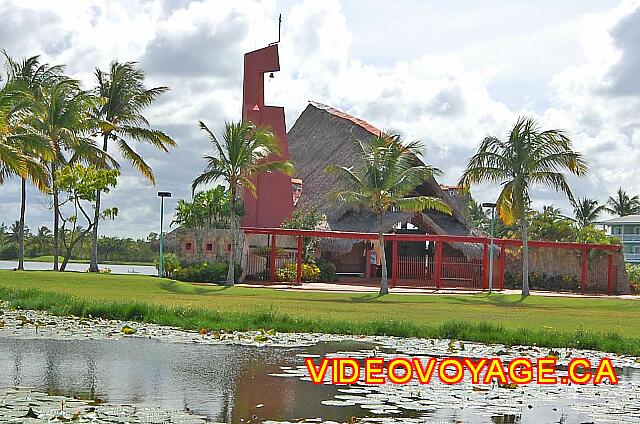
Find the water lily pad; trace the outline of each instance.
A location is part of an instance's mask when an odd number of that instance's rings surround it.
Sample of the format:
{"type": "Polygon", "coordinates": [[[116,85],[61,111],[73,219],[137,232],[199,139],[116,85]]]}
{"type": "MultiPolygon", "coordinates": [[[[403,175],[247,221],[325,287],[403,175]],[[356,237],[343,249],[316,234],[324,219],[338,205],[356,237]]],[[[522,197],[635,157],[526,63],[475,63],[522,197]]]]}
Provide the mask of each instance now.
{"type": "Polygon", "coordinates": [[[122,327],[121,332],[126,335],[131,335],[136,333],[138,331],[132,327],[126,325],[122,327]]]}

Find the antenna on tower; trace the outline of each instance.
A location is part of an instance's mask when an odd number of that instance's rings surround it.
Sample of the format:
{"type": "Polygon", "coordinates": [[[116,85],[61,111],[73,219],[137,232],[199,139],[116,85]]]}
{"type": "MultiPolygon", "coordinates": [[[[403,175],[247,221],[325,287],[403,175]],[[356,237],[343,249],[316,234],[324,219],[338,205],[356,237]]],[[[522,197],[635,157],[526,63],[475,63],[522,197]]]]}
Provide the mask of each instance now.
{"type": "Polygon", "coordinates": [[[279,14],[278,23],[278,40],[275,42],[270,43],[269,46],[279,43],[281,39],[281,30],[282,18],[282,14],[279,14]]]}

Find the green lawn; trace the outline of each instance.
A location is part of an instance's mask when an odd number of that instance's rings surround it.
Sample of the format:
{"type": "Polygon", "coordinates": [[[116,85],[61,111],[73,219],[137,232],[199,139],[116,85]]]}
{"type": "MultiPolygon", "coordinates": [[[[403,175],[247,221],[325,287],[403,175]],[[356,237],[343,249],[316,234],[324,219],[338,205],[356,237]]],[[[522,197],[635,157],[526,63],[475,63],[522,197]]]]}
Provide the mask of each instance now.
{"type": "Polygon", "coordinates": [[[103,275],[41,271],[14,272],[0,270],[0,297],[20,307],[45,309],[61,314],[91,315],[171,324],[193,329],[202,328],[240,329],[273,328],[280,331],[315,331],[363,334],[390,334],[404,336],[442,337],[492,342],[596,348],[607,351],[640,355],[640,301],[612,299],[531,297],[524,299],[516,295],[487,294],[473,295],[469,294],[429,296],[411,295],[391,295],[380,297],[372,293],[348,294],[344,293],[290,292],[267,289],[205,287],[145,276],[103,275]]]}
{"type": "MultiPolygon", "coordinates": [[[[143,266],[147,265],[152,266],[155,264],[152,262],[142,262],[110,261],[102,261],[99,263],[104,264],[111,265],[115,264],[122,265],[134,265],[143,266]]],[[[25,258],[25,261],[36,262],[49,263],[53,263],[53,258],[52,254],[47,256],[42,256],[29,258],[25,258]]],[[[74,263],[87,264],[91,261],[88,259],[70,259],[68,263],[74,263]]],[[[63,258],[60,256],[60,264],[63,258]]]]}

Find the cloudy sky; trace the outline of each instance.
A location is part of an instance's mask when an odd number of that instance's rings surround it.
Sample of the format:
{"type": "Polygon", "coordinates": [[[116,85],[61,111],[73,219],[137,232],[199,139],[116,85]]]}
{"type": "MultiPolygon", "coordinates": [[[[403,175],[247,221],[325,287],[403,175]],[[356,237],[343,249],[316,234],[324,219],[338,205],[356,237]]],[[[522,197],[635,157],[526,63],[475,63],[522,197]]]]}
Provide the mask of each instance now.
{"type": "MultiPolygon", "coordinates": [[[[167,220],[177,199],[190,197],[190,182],[203,166],[201,156],[211,148],[196,124],[201,119],[218,130],[226,120],[240,119],[243,54],[277,39],[277,14],[282,13],[281,70],[266,86],[267,103],[285,106],[289,129],[310,99],[323,102],[367,120],[378,127],[399,130],[405,137],[425,141],[427,161],[445,171],[439,182],[455,184],[468,158],[485,135],[504,136],[519,114],[534,115],[545,128],[564,128],[591,163],[590,177],[571,181],[576,195],[604,200],[621,185],[634,194],[640,192],[640,21],[640,1],[582,0],[578,2],[538,0],[527,2],[499,1],[349,0],[221,0],[79,1],[0,0],[0,46],[16,57],[39,54],[50,64],[67,64],[67,72],[91,88],[94,67],[106,68],[112,59],[137,61],[147,72],[150,85],[165,85],[171,88],[147,113],[152,124],[174,136],[179,146],[169,156],[143,145],[136,147],[154,168],[158,183],[155,188],[126,165],[118,186],[103,203],[121,209],[117,221],[102,224],[102,233],[139,237],[158,230],[159,205],[156,190],[170,190],[175,196],[168,204],[167,220]]],[[[19,185],[11,181],[0,188],[0,222],[14,222],[19,213],[19,185]]],[[[46,198],[31,188],[26,221],[31,228],[51,223],[46,198]]],[[[554,192],[541,189],[534,192],[535,206],[552,203],[570,214],[569,204],[554,192]]],[[[472,193],[480,202],[496,199],[497,187],[476,187],[472,193]]]]}

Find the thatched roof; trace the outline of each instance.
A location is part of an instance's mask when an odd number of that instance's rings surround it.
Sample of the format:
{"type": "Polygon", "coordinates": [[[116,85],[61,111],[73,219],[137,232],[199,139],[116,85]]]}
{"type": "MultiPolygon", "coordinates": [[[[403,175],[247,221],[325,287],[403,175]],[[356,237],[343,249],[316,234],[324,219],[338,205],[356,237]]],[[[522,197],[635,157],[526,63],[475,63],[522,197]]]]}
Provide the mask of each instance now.
{"type": "MultiPolygon", "coordinates": [[[[311,101],[288,133],[289,153],[295,167],[295,176],[303,181],[303,191],[297,207],[301,208],[313,206],[326,215],[329,227],[333,230],[356,231],[378,231],[377,221],[370,213],[348,206],[335,204],[328,199],[328,195],[340,185],[336,176],[326,173],[325,169],[329,163],[349,167],[356,166],[360,158],[352,139],[365,140],[381,133],[379,129],[365,121],[325,105],[311,101]]],[[[444,191],[432,176],[417,190],[420,194],[434,196],[442,199],[452,208],[453,216],[431,211],[420,214],[412,214],[393,212],[386,215],[383,221],[384,231],[391,231],[396,223],[419,221],[418,227],[431,234],[444,234],[467,235],[472,234],[462,212],[461,204],[452,190],[444,191]]]]}

